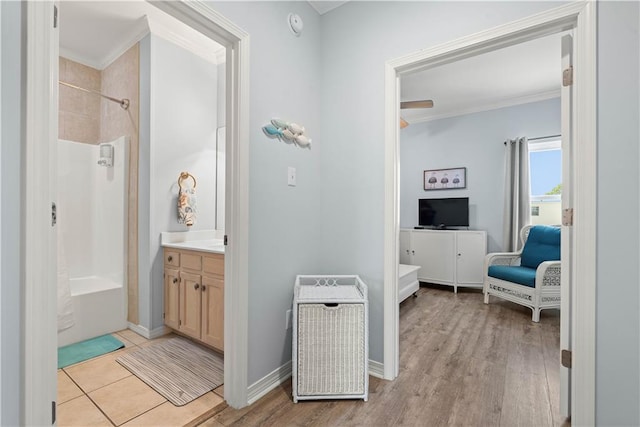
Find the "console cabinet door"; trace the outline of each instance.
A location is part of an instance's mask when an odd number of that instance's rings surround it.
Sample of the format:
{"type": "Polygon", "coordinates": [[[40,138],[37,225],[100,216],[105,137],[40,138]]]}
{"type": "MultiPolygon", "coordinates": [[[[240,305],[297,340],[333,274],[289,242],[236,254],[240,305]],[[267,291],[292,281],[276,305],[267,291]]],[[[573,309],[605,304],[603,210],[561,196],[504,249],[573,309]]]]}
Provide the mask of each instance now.
{"type": "Polygon", "coordinates": [[[409,231],[401,230],[399,234],[399,264],[405,264],[410,265],[412,264],[411,249],[411,237],[412,233],[409,231]]]}
{"type": "Polygon", "coordinates": [[[412,253],[412,260],[411,264],[421,266],[419,273],[419,279],[428,282],[449,284],[453,284],[455,280],[455,233],[446,231],[418,231],[412,233],[411,240],[412,250],[415,254],[412,253]]]}
{"type": "Polygon", "coordinates": [[[180,288],[180,283],[179,270],[166,268],[164,274],[164,322],[169,328],[178,329],[180,317],[179,318],[180,308],[179,302],[180,288]]]}
{"type": "Polygon", "coordinates": [[[222,351],[224,351],[224,279],[204,276],[202,278],[202,341],[222,351]]]}
{"type": "Polygon", "coordinates": [[[457,249],[456,253],[457,263],[457,282],[460,284],[482,284],[484,279],[484,262],[486,251],[486,234],[482,232],[470,232],[457,233],[457,249]]]}
{"type": "Polygon", "coordinates": [[[201,276],[189,273],[181,272],[180,293],[180,315],[181,323],[178,330],[185,334],[197,339],[201,339],[201,276]]]}

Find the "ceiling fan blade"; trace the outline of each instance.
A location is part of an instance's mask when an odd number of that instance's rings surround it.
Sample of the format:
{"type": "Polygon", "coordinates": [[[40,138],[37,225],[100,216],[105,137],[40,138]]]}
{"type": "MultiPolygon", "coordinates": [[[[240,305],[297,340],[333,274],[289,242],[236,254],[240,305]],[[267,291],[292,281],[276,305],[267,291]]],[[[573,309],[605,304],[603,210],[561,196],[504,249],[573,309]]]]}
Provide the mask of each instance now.
{"type": "Polygon", "coordinates": [[[408,126],[409,124],[408,122],[401,117],[400,120],[400,128],[402,129],[408,126]]]}
{"type": "Polygon", "coordinates": [[[426,108],[431,108],[434,106],[434,102],[431,100],[422,100],[420,101],[411,101],[401,102],[400,104],[400,108],[403,109],[426,108]]]}

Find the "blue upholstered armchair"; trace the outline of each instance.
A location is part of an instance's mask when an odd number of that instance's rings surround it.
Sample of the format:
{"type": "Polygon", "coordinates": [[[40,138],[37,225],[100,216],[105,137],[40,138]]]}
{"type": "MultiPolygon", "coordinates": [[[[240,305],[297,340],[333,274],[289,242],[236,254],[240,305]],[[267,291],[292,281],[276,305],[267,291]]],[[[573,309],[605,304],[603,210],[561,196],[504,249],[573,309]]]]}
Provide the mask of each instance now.
{"type": "Polygon", "coordinates": [[[508,253],[491,253],[486,256],[485,263],[485,276],[483,289],[485,305],[489,303],[489,296],[492,295],[531,308],[533,312],[532,317],[533,322],[539,322],[541,309],[560,308],[560,226],[524,226],[519,234],[524,245],[521,251],[508,253]]]}

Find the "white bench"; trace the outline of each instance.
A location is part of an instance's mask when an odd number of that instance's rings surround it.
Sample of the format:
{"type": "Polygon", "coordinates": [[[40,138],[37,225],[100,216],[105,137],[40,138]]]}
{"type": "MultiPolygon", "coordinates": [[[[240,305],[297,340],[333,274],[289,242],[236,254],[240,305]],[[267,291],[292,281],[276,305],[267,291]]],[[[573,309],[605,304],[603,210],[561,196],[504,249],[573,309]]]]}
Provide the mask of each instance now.
{"type": "Polygon", "coordinates": [[[399,264],[398,296],[399,303],[403,301],[411,295],[416,293],[419,289],[419,283],[417,276],[420,266],[403,264],[399,264]]]}

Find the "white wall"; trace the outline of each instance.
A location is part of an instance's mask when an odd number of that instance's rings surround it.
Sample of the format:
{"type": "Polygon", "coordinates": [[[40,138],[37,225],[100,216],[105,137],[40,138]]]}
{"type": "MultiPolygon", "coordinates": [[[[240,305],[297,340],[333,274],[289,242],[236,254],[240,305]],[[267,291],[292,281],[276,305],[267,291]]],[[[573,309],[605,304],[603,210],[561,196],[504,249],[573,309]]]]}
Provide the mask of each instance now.
{"type": "Polygon", "coordinates": [[[211,5],[250,34],[250,93],[249,262],[249,356],[248,379],[250,385],[291,359],[291,329],[285,331],[285,311],[291,307],[295,274],[314,274],[322,269],[319,257],[321,250],[321,233],[328,225],[320,214],[321,177],[320,162],[326,142],[320,135],[320,93],[322,86],[320,51],[320,16],[305,2],[216,2],[211,5]],[[303,149],[266,137],[260,128],[275,117],[303,124],[314,141],[312,149],[303,149]],[[298,13],[304,21],[304,31],[300,37],[294,37],[287,25],[287,15],[291,12],[298,13]],[[287,166],[297,167],[297,187],[287,187],[287,166]]]}
{"type": "Polygon", "coordinates": [[[418,224],[418,199],[442,197],[469,197],[470,211],[470,229],[487,230],[488,252],[502,252],[502,217],[504,178],[504,141],[521,136],[535,137],[560,134],[560,100],[557,98],[543,101],[411,125],[400,132],[400,227],[412,228],[418,224]],[[423,170],[466,166],[467,170],[467,188],[458,190],[425,191],[423,185],[423,170]]]}
{"type": "Polygon", "coordinates": [[[24,103],[22,94],[23,84],[21,49],[25,47],[26,41],[22,34],[23,28],[21,24],[23,13],[21,2],[0,2],[2,35],[0,39],[2,72],[1,77],[1,105],[0,184],[0,232],[1,236],[0,281],[0,358],[2,362],[0,366],[0,425],[22,425],[21,400],[24,390],[22,342],[23,327],[22,314],[24,305],[21,293],[23,278],[21,270],[22,256],[22,244],[21,237],[23,212],[20,205],[21,177],[21,143],[23,136],[22,124],[24,103]]]}
{"type": "Polygon", "coordinates": [[[640,257],[639,234],[639,189],[640,101],[640,8],[638,2],[598,2],[598,96],[597,219],[597,240],[596,381],[596,425],[640,425],[640,321],[639,262],[640,257]]]}
{"type": "Polygon", "coordinates": [[[152,33],[141,41],[141,89],[140,152],[139,239],[141,243],[140,259],[139,292],[140,325],[152,330],[163,325],[163,263],[160,233],[166,231],[215,230],[216,166],[216,134],[218,115],[218,96],[217,65],[152,33]],[[177,222],[178,177],[182,171],[190,172],[196,179],[197,215],[196,222],[191,228],[177,222]]]}

